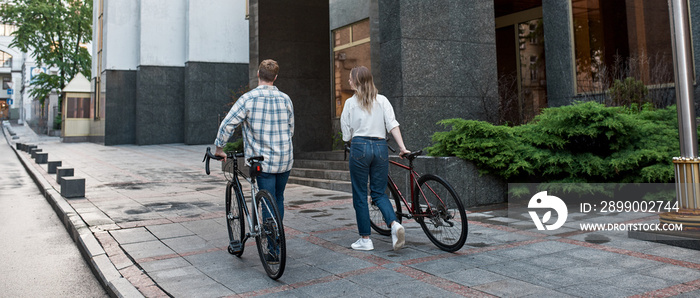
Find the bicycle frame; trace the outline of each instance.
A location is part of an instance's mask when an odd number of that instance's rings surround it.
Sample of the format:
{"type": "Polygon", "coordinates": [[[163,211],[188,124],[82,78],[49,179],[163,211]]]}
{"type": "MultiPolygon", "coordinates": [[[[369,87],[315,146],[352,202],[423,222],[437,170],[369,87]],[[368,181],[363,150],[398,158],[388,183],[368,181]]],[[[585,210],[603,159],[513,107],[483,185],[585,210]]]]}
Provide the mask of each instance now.
{"type": "Polygon", "coordinates": [[[418,196],[415,192],[415,186],[417,185],[417,181],[420,176],[413,168],[413,161],[409,159],[409,164],[408,166],[392,160],[390,160],[390,164],[403,169],[409,171],[410,175],[409,183],[411,199],[411,203],[409,206],[408,202],[395,182],[393,178],[389,174],[388,180],[392,187],[396,190],[399,197],[403,203],[406,208],[408,212],[407,214],[401,214],[401,216],[405,217],[410,219],[416,217],[427,217],[431,214],[430,210],[432,209],[429,202],[425,202],[427,206],[426,211],[424,212],[417,210],[416,206],[419,206],[418,196]]]}
{"type": "MultiPolygon", "coordinates": [[[[257,221],[258,216],[257,212],[257,208],[253,208],[252,214],[248,207],[248,205],[245,200],[245,196],[236,199],[243,203],[242,204],[243,209],[249,229],[244,238],[241,242],[245,242],[249,238],[255,237],[260,234],[260,230],[257,221]],[[253,217],[257,219],[253,221],[253,217]]],[[[234,163],[233,176],[232,181],[229,182],[227,187],[231,187],[235,180],[235,186],[240,192],[241,196],[243,191],[242,186],[238,178],[239,176],[244,178],[251,186],[251,193],[250,191],[252,206],[257,206],[257,201],[255,195],[259,190],[255,182],[255,179],[247,176],[239,169],[237,165],[237,161],[233,161],[234,163]]],[[[235,192],[237,197],[239,194],[239,192],[235,192]]]]}

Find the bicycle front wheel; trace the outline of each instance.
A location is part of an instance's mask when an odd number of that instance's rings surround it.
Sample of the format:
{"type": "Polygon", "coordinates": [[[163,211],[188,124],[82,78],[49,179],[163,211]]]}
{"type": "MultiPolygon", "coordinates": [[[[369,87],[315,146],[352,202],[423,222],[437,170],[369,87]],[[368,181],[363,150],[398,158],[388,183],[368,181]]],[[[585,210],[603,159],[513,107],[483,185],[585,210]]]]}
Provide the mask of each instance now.
{"type": "Polygon", "coordinates": [[[260,231],[256,237],[256,241],[259,254],[261,261],[266,272],[269,277],[275,280],[282,276],[285,268],[286,260],[286,244],[282,220],[274,198],[267,190],[260,190],[256,195],[258,224],[260,231]]]}
{"type": "MultiPolygon", "coordinates": [[[[391,228],[387,226],[385,222],[384,217],[377,205],[373,201],[370,194],[368,197],[368,204],[370,219],[370,223],[372,228],[379,234],[387,236],[391,235],[391,228]]],[[[402,222],[401,211],[401,205],[399,197],[394,188],[392,186],[390,181],[384,191],[392,205],[392,210],[395,210],[396,217],[398,222],[401,223],[402,222]]]]}
{"type": "Polygon", "coordinates": [[[229,237],[230,242],[227,250],[229,253],[239,257],[243,254],[244,248],[243,240],[245,233],[245,225],[243,217],[243,207],[240,202],[243,201],[242,193],[239,187],[237,187],[232,183],[228,183],[226,191],[226,218],[229,237]]]}
{"type": "Polygon", "coordinates": [[[468,226],[467,216],[462,203],[453,188],[441,177],[429,174],[420,177],[414,193],[418,196],[417,201],[420,206],[420,211],[424,216],[417,216],[416,219],[429,239],[439,248],[449,252],[453,252],[459,250],[464,244],[467,238],[468,226]]]}

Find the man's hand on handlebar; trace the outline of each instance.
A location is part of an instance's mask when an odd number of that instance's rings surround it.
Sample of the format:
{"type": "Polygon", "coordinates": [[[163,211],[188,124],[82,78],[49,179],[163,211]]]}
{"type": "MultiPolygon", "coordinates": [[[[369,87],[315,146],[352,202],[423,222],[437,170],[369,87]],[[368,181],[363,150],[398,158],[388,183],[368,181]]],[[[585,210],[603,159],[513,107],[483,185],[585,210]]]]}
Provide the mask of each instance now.
{"type": "Polygon", "coordinates": [[[222,158],[219,160],[225,163],[227,158],[226,153],[225,154],[222,147],[216,147],[216,151],[214,155],[222,158]]]}

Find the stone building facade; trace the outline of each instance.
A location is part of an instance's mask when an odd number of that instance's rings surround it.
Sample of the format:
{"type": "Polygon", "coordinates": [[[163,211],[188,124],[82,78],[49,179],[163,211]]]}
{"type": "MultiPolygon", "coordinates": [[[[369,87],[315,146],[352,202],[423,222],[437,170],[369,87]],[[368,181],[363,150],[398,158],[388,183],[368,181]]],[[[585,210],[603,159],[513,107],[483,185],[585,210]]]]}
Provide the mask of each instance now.
{"type": "Polygon", "coordinates": [[[93,76],[94,93],[91,107],[94,116],[91,141],[102,142],[106,145],[125,144],[137,144],[141,145],[173,143],[199,144],[213,142],[218,121],[227,110],[227,104],[234,102],[234,92],[247,88],[248,80],[248,24],[244,1],[217,0],[133,0],[105,1],[94,1],[93,76]]]}
{"type": "MultiPolygon", "coordinates": [[[[105,108],[104,144],[210,143],[213,138],[221,105],[231,100],[229,94],[243,86],[256,87],[255,69],[262,59],[276,59],[282,67],[276,85],[293,99],[296,113],[295,151],[331,151],[337,138],[339,112],[345,99],[352,94],[346,83],[348,70],[357,65],[370,66],[380,92],[389,98],[394,108],[408,148],[417,149],[429,146],[433,132],[445,130],[437,121],[455,117],[490,121],[496,123],[523,123],[532,119],[542,108],[565,105],[582,98],[603,94],[606,84],[622,75],[634,76],[654,90],[673,87],[670,36],[668,7],[665,0],[363,0],[214,0],[123,0],[96,5],[96,33],[103,41],[100,63],[93,71],[100,78],[93,78],[99,88],[96,96],[105,108]],[[615,67],[625,66],[625,72],[614,73],[615,67]]],[[[689,1],[696,53],[700,48],[700,3],[689,1]]]]}

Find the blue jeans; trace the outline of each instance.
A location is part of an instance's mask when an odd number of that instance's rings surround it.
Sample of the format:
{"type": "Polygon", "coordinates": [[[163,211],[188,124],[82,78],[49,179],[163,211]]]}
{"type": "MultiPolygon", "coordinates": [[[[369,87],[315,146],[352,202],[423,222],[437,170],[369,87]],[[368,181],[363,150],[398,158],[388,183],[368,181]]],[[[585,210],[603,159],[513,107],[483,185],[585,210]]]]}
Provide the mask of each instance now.
{"type": "MultiPolygon", "coordinates": [[[[282,221],[284,217],[284,191],[291,171],[281,173],[262,173],[256,178],[258,186],[261,190],[264,189],[270,192],[273,196],[276,202],[282,221]]],[[[265,214],[268,212],[263,212],[263,218],[269,217],[269,214],[265,214]]]]}
{"type": "Polygon", "coordinates": [[[385,192],[388,182],[388,170],[389,164],[387,143],[385,139],[362,137],[353,137],[351,144],[349,163],[351,177],[353,198],[353,205],[355,210],[359,233],[362,236],[370,236],[371,230],[368,205],[367,186],[369,178],[370,194],[374,203],[379,208],[382,213],[387,226],[390,226],[391,222],[396,221],[396,216],[388,197],[385,192]]]}

